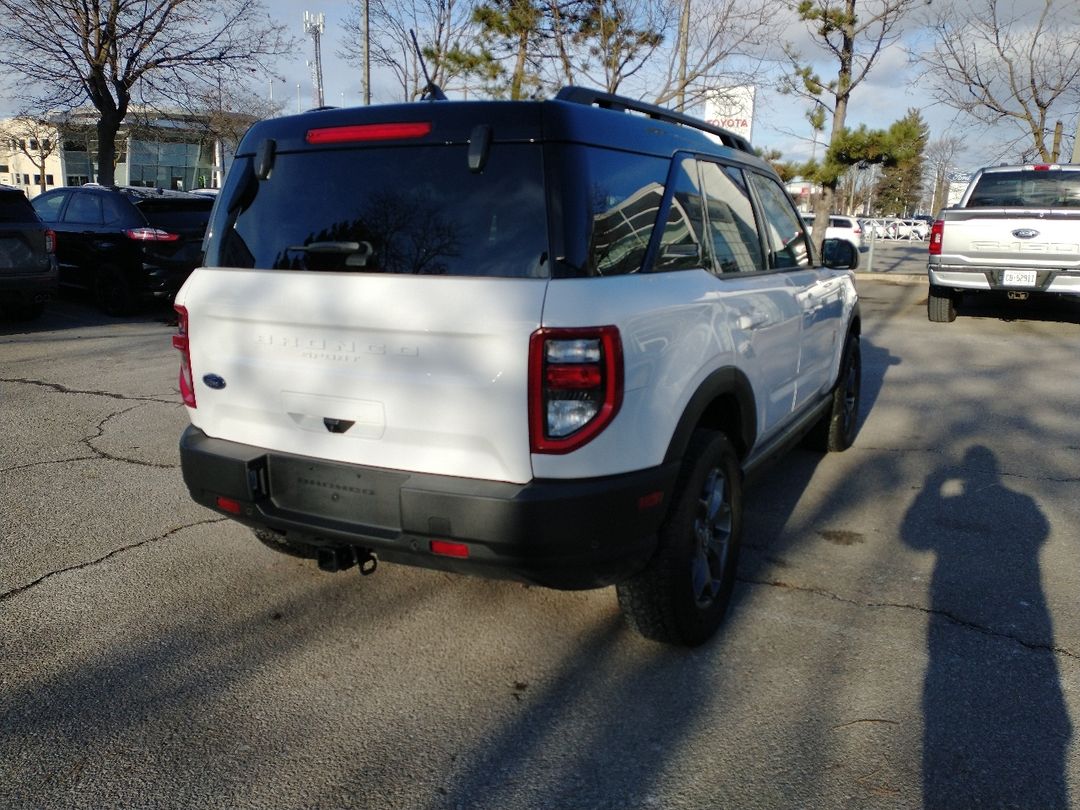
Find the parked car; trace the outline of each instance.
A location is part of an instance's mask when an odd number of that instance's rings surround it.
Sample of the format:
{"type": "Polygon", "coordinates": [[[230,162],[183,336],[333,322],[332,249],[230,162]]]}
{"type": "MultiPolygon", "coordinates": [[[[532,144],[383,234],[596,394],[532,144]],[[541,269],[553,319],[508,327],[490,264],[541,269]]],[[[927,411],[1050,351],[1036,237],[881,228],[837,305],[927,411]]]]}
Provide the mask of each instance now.
{"type": "Polygon", "coordinates": [[[33,319],[41,315],[46,301],[55,293],[57,286],[57,267],[54,254],[55,236],[40,220],[26,196],[21,190],[0,185],[0,306],[7,317],[23,320],[33,319]]]}
{"type": "Polygon", "coordinates": [[[853,272],[858,254],[847,240],[827,239],[821,262],[780,179],[743,138],[678,112],[584,88],[566,88],[549,101],[439,102],[322,110],[258,122],[244,136],[216,207],[204,258],[177,296],[180,389],[191,423],[179,441],[183,477],[195,501],[252,527],[258,540],[277,551],[315,560],[328,572],[387,561],[576,590],[614,585],[629,624],[647,637],[675,644],[700,644],[718,628],[732,593],[742,530],[743,478],[802,438],[820,450],[843,450],[854,440],[859,410],[860,322],[853,272]]]}
{"type": "MultiPolygon", "coordinates": [[[[863,228],[857,219],[842,215],[830,215],[824,238],[829,239],[844,239],[853,245],[858,252],[863,246],[863,228]]],[[[809,229],[813,229],[815,216],[810,213],[803,215],[803,219],[809,229]]]]}
{"type": "Polygon", "coordinates": [[[888,225],[888,238],[896,240],[925,240],[929,233],[930,226],[918,219],[892,219],[888,225]]]}
{"type": "Polygon", "coordinates": [[[60,284],[88,289],[101,309],[112,315],[130,314],[142,303],[153,299],[171,301],[188,275],[200,262],[202,244],[214,198],[182,192],[151,188],[87,186],[53,189],[34,198],[32,205],[42,220],[55,231],[60,284]]]}

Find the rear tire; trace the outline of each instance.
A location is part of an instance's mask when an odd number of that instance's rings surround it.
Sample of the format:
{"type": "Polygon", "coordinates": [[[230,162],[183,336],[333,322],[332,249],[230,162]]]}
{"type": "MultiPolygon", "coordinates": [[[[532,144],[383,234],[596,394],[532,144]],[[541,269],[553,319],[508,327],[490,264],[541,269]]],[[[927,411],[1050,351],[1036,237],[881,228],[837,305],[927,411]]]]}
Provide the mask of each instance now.
{"type": "Polygon", "coordinates": [[[103,267],[97,271],[94,282],[94,295],[95,301],[100,309],[107,314],[113,316],[125,316],[133,313],[135,309],[135,298],[129,282],[123,272],[113,267],[103,267]]]}
{"type": "Polygon", "coordinates": [[[673,502],[659,533],[657,552],[645,569],[617,586],[618,603],[629,624],[644,637],[673,645],[696,646],[708,640],[721,625],[734,587],[742,527],[742,499],[741,470],[734,450],[724,433],[699,429],[693,434],[675,489],[673,502]]]}
{"type": "Polygon", "coordinates": [[[956,305],[959,295],[955,292],[942,287],[931,285],[929,289],[928,304],[928,319],[932,322],[951,322],[955,320],[957,313],[956,305]]]}
{"type": "Polygon", "coordinates": [[[830,396],[830,404],[825,413],[806,438],[805,445],[820,452],[837,452],[845,450],[853,443],[857,430],[861,389],[861,358],[860,337],[852,332],[848,337],[837,381],[830,396]]]}

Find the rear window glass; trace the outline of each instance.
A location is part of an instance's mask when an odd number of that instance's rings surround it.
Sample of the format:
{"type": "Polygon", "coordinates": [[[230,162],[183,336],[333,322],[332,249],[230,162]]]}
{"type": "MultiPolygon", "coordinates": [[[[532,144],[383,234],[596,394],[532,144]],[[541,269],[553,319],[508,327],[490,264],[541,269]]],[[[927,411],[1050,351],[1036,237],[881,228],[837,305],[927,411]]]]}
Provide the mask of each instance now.
{"type": "Polygon", "coordinates": [[[981,176],[965,207],[1080,207],[1080,172],[1047,170],[1043,171],[1025,170],[1027,171],[989,172],[981,176]]]}
{"type": "Polygon", "coordinates": [[[210,199],[205,200],[185,200],[168,203],[158,202],[152,205],[141,204],[137,206],[144,215],[151,226],[171,231],[205,231],[214,202],[210,199]]]}
{"type": "Polygon", "coordinates": [[[37,221],[37,217],[31,204],[24,194],[16,191],[0,193],[0,222],[9,222],[32,223],[37,221]]]}
{"type": "Polygon", "coordinates": [[[207,264],[250,268],[509,277],[541,277],[549,275],[548,241],[541,150],[536,144],[493,144],[482,172],[469,171],[466,146],[387,147],[277,154],[270,177],[258,182],[251,174],[249,157],[236,162],[222,202],[244,197],[243,178],[248,176],[255,197],[235,215],[223,204],[207,252],[207,264]]]}

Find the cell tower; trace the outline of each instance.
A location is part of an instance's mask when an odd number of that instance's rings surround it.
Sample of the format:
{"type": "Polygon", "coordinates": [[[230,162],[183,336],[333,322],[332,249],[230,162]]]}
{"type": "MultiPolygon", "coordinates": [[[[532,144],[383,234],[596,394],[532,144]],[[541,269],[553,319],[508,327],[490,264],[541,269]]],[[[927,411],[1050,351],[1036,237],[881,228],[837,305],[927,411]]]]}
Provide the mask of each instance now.
{"type": "Polygon", "coordinates": [[[310,34],[312,38],[314,47],[314,59],[311,63],[314,94],[316,107],[321,107],[325,104],[324,100],[323,77],[321,61],[321,37],[325,30],[325,15],[321,13],[316,14],[306,11],[303,15],[303,20],[305,33],[310,34]]]}

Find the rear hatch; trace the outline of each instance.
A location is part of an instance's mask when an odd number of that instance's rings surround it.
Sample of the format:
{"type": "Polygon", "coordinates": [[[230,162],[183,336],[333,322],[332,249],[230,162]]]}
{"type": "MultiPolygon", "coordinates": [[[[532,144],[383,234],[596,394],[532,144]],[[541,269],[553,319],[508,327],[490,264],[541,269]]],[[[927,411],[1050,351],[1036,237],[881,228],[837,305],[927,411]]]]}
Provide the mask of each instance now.
{"type": "Polygon", "coordinates": [[[22,192],[16,189],[0,189],[0,275],[15,276],[47,274],[52,268],[46,245],[46,228],[40,221],[29,201],[22,192]]]}
{"type": "Polygon", "coordinates": [[[132,200],[151,228],[176,237],[148,239],[143,242],[144,255],[152,262],[185,271],[193,270],[201,262],[201,251],[213,204],[213,198],[190,195],[183,196],[138,199],[132,200]]]}
{"type": "Polygon", "coordinates": [[[503,134],[491,140],[475,127],[490,123],[479,105],[463,105],[473,114],[455,121],[431,120],[432,105],[340,111],[265,122],[246,137],[218,202],[207,243],[206,264],[192,275],[176,299],[187,312],[196,407],[189,411],[193,423],[209,435],[285,453],[391,469],[524,483],[531,477],[527,395],[529,338],[540,324],[550,262],[539,124],[525,113],[495,129],[503,134]]]}

